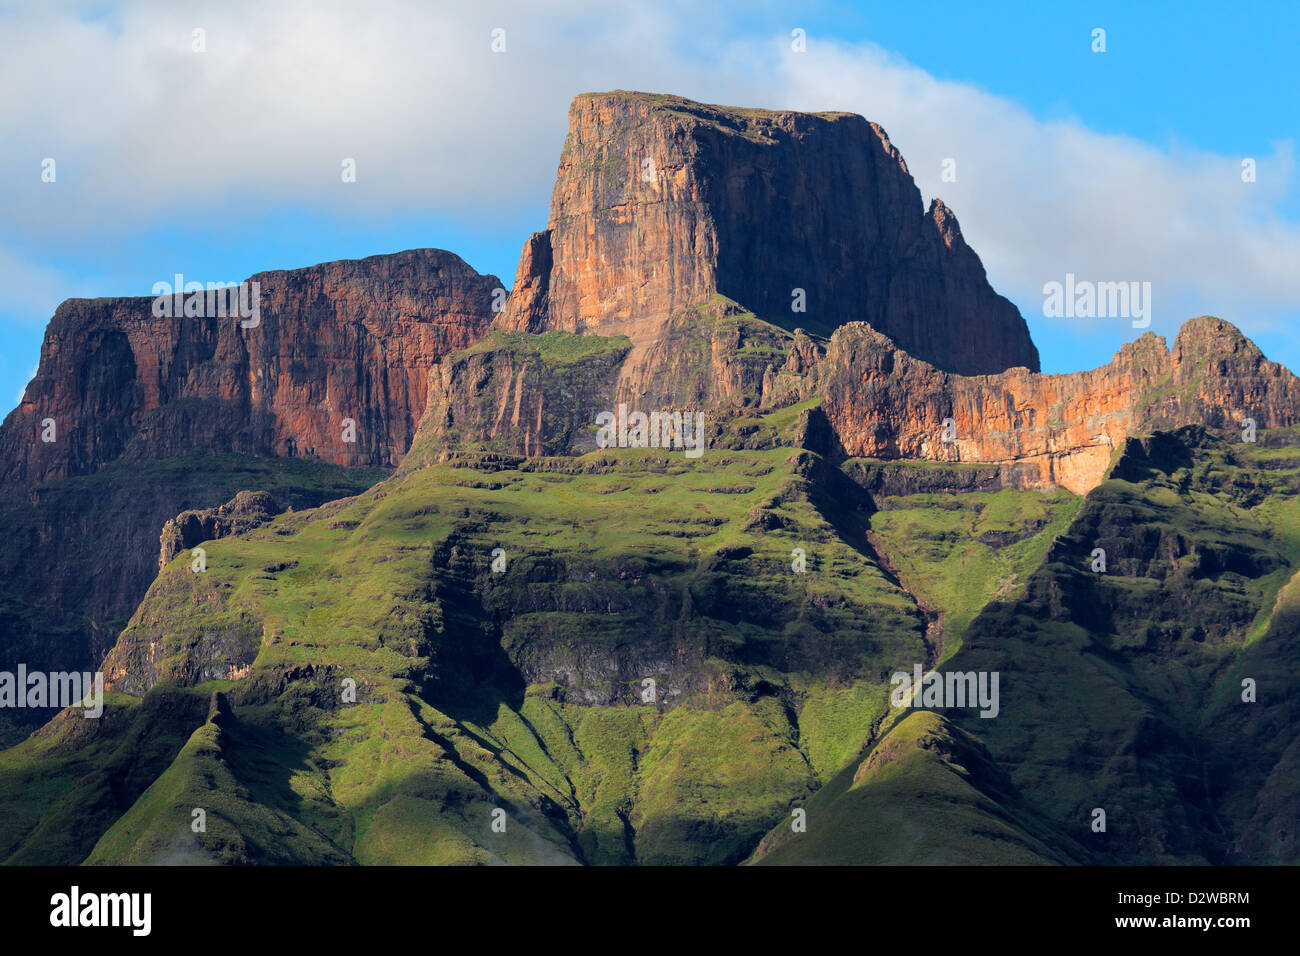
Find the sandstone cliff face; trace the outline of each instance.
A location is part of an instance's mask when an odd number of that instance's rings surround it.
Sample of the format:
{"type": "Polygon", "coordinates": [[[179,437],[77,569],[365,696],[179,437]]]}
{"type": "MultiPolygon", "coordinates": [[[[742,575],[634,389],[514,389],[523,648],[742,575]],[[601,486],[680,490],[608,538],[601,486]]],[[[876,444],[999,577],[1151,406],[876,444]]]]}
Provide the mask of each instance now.
{"type": "Polygon", "coordinates": [[[1111,363],[1093,371],[1045,377],[1017,369],[995,376],[962,377],[946,374],[901,352],[873,330],[857,324],[842,330],[833,338],[816,373],[819,388],[826,397],[826,412],[847,452],[852,456],[887,459],[906,458],[1013,465],[1010,483],[1018,487],[1047,487],[1058,484],[1082,493],[1100,481],[1117,442],[1135,428],[1138,419],[1134,402],[1165,370],[1169,360],[1161,342],[1151,335],[1125,346],[1111,363]],[[945,419],[952,421],[946,442],[945,419]]]}
{"type": "MultiPolygon", "coordinates": [[[[1300,379],[1267,359],[1227,321],[1206,316],[1186,322],[1171,349],[1151,332],[1122,347],[1110,364],[1089,371],[1047,376],[1019,368],[994,375],[964,376],[943,372],[911,355],[865,323],[848,323],[822,345],[802,332],[782,333],[723,303],[674,316],[654,346],[628,352],[620,372],[607,374],[580,405],[592,422],[597,411],[624,401],[639,409],[690,408],[703,410],[710,423],[709,444],[745,448],[742,435],[726,423],[740,415],[765,413],[819,397],[833,434],[825,444],[850,457],[887,460],[916,459],[992,466],[987,479],[1001,487],[1044,488],[1059,486],[1083,494],[1101,482],[1116,450],[1130,434],[1193,424],[1240,432],[1247,417],[1261,430],[1300,423],[1300,379]]],[[[463,419],[460,432],[440,431],[438,440],[484,444],[512,454],[539,454],[542,448],[581,454],[591,446],[570,441],[580,416],[567,409],[565,431],[551,427],[541,411],[564,401],[565,392],[543,390],[530,398],[536,413],[526,441],[463,419]]],[[[506,401],[519,370],[512,363],[479,363],[474,375],[456,374],[454,356],[431,381],[430,408],[455,409],[506,401]]]]}
{"type": "MultiPolygon", "coordinates": [[[[812,397],[816,381],[807,374],[819,355],[812,339],[801,331],[795,336],[760,320],[719,295],[698,307],[681,310],[663,322],[659,339],[638,350],[628,337],[551,331],[537,335],[496,330],[467,351],[446,357],[431,377],[425,416],[402,469],[407,470],[460,449],[472,448],[513,455],[579,455],[595,448],[597,415],[625,406],[631,411],[701,413],[707,418],[706,440],[716,445],[731,418],[778,408],[812,397]]],[[[744,447],[771,447],[762,442],[744,447]]]]}
{"type": "Polygon", "coordinates": [[[575,97],[547,228],[525,246],[515,290],[500,324],[522,332],[547,329],[629,336],[638,350],[654,345],[669,315],[721,294],[770,322],[825,333],[848,321],[865,321],[904,349],[938,367],[967,374],[997,372],[1016,365],[1038,370],[1038,357],[1020,313],[988,285],[980,260],[964,241],[954,215],[937,199],[927,213],[905,164],[880,127],[852,114],[779,112],[709,106],[676,97],[620,92],[575,97]],[[792,310],[799,289],[805,311],[792,310]]]}
{"type": "Polygon", "coordinates": [[[534,336],[497,330],[471,349],[446,358],[430,376],[429,403],[412,447],[399,470],[406,471],[446,456],[452,450],[468,448],[528,456],[578,454],[596,449],[595,417],[610,406],[620,365],[631,347],[626,337],[576,336],[555,332],[534,336]]]}
{"type": "Polygon", "coordinates": [[[1300,380],[1276,363],[1270,362],[1234,327],[1220,319],[1204,316],[1185,323],[1171,350],[1151,332],[1124,346],[1109,365],[1085,372],[1046,376],[1017,369],[993,376],[964,377],[944,374],[891,347],[879,334],[861,325],[847,326],[834,336],[816,376],[818,389],[826,396],[826,411],[847,453],[856,456],[1015,464],[1018,487],[1062,486],[1083,494],[1101,481],[1114,451],[1129,434],[1193,423],[1239,431],[1242,420],[1252,417],[1259,429],[1292,425],[1300,421],[1300,380]],[[952,419],[951,441],[944,442],[944,419],[952,419]]]}
{"type": "Polygon", "coordinates": [[[493,294],[502,285],[496,277],[479,275],[455,255],[437,250],[415,251],[260,274],[260,324],[244,329],[236,317],[155,318],[152,297],[68,300],[59,307],[47,331],[38,372],[20,404],[0,428],[3,480],[25,484],[92,472],[113,460],[164,458],[193,451],[315,458],[338,464],[392,466],[408,448],[427,396],[427,374],[443,355],[475,342],[491,322],[493,294]],[[42,420],[55,420],[54,442],[41,442],[42,420]],[[356,421],[355,442],[344,441],[344,418],[356,421]]]}

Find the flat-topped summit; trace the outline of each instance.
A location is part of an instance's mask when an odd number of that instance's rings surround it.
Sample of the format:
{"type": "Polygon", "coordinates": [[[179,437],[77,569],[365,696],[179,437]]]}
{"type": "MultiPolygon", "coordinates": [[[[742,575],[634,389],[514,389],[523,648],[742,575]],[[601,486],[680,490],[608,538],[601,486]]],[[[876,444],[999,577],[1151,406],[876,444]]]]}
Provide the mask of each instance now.
{"type": "Polygon", "coordinates": [[[618,91],[580,95],[573,100],[547,228],[527,243],[503,326],[524,331],[558,330],[628,335],[638,347],[655,343],[672,313],[723,295],[770,322],[826,334],[848,321],[866,321],[906,350],[944,369],[965,374],[990,373],[1017,366],[1038,370],[1038,355],[1019,311],[990,287],[978,257],[965,243],[952,211],[937,201],[927,210],[902,158],[882,128],[852,113],[746,109],[697,103],[677,96],[618,91]]]}
{"type": "Polygon", "coordinates": [[[701,103],[678,95],[622,90],[577,94],[572,102],[575,106],[581,101],[605,101],[616,100],[644,106],[651,110],[677,112],[716,124],[721,128],[756,131],[780,121],[781,117],[812,116],[829,120],[842,119],[863,120],[859,114],[842,111],[824,111],[812,112],[731,106],[701,103]]]}
{"type": "Polygon", "coordinates": [[[393,466],[405,452],[425,404],[428,371],[446,354],[474,343],[490,325],[497,277],[479,274],[455,254],[434,248],[255,274],[248,281],[258,283],[260,307],[257,325],[244,329],[239,320],[213,315],[158,317],[153,296],[67,300],[59,306],[47,329],[38,371],[19,405],[0,425],[0,480],[22,484],[93,472],[113,460],[165,458],[193,451],[315,458],[346,465],[393,466]],[[37,441],[44,419],[56,422],[57,441],[37,441]],[[356,443],[341,440],[344,418],[357,422],[356,443]]]}

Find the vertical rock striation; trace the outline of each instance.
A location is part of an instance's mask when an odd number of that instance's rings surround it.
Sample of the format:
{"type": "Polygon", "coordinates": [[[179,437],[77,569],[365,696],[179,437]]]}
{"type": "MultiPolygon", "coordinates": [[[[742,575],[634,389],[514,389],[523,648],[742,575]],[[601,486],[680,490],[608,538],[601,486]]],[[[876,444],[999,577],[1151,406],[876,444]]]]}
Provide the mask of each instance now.
{"type": "Polygon", "coordinates": [[[253,454],[320,459],[340,465],[394,466],[409,446],[426,399],[429,371],[442,356],[474,343],[491,323],[493,292],[502,286],[497,277],[478,274],[457,256],[438,250],[414,251],[259,274],[260,323],[245,329],[235,317],[154,317],[151,297],[67,300],[59,307],[47,330],[38,371],[20,403],[0,427],[0,453],[6,482],[28,485],[59,477],[91,473],[112,460],[166,458],[190,452],[253,454]],[[54,420],[57,440],[41,442],[41,421],[54,420]],[[343,420],[356,421],[356,443],[343,441],[343,420]]]}
{"type": "Polygon", "coordinates": [[[945,370],[966,374],[998,372],[1018,365],[1037,371],[1038,354],[1018,310],[989,286],[980,260],[964,241],[952,211],[936,199],[927,210],[905,164],[881,127],[850,113],[803,113],[708,106],[677,97],[617,91],[575,97],[546,230],[528,240],[503,326],[520,331],[558,330],[628,336],[638,348],[656,341],[670,315],[721,294],[767,321],[826,334],[846,322],[865,321],[909,352],[945,370]]]}

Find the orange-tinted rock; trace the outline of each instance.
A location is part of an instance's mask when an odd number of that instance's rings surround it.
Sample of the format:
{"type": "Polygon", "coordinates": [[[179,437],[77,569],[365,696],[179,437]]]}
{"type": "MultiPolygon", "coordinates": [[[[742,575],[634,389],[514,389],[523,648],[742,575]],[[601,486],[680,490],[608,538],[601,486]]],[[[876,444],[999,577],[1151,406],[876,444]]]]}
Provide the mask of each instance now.
{"type": "Polygon", "coordinates": [[[21,403],[0,428],[0,449],[5,461],[4,479],[25,483],[90,472],[117,458],[162,458],[190,452],[230,452],[316,458],[344,465],[394,465],[408,448],[427,396],[428,374],[443,355],[474,343],[491,323],[493,292],[502,286],[496,277],[479,275],[456,255],[438,250],[417,250],[260,275],[260,324],[246,329],[233,317],[154,317],[152,297],[68,300],[59,307],[46,332],[39,369],[21,403]],[[41,442],[42,420],[54,420],[56,441],[41,442]],[[344,419],[354,419],[356,443],[344,442],[344,419]]]}
{"type": "Polygon", "coordinates": [[[708,106],[676,97],[618,92],[575,97],[547,227],[526,245],[514,293],[500,324],[522,331],[559,330],[629,336],[637,350],[650,349],[659,338],[670,315],[721,294],[770,322],[826,333],[849,321],[866,321],[905,349],[937,366],[964,373],[996,372],[1018,365],[1037,370],[1038,357],[1020,313],[989,286],[979,259],[964,241],[952,212],[936,200],[927,212],[905,164],[881,128],[854,114],[769,111],[708,106]]]}
{"type": "Polygon", "coordinates": [[[812,375],[842,445],[850,455],[885,459],[908,458],[1015,465],[1015,484],[1024,487],[1062,486],[1082,494],[1101,482],[1115,449],[1131,434],[1188,424],[1238,430],[1243,419],[1253,418],[1259,430],[1300,423],[1300,380],[1280,365],[1269,361],[1234,327],[1218,318],[1203,317],[1185,322],[1171,350],[1151,332],[1124,346],[1109,364],[1093,370],[1061,375],[1038,375],[1018,368],[998,375],[967,377],[945,374],[897,349],[885,338],[862,324],[838,330],[812,375]],[[952,419],[952,441],[944,442],[945,419],[952,419]]]}
{"type": "Polygon", "coordinates": [[[521,253],[514,284],[505,310],[496,323],[500,328],[538,334],[546,329],[549,304],[549,287],[552,265],[552,255],[549,230],[532,234],[526,243],[521,253]]]}
{"type": "Polygon", "coordinates": [[[964,376],[943,372],[909,354],[865,323],[843,325],[823,347],[801,332],[791,337],[723,305],[673,318],[655,344],[644,350],[605,351],[581,390],[541,378],[539,363],[520,360],[527,341],[447,359],[431,383],[430,407],[445,418],[421,424],[422,460],[431,460],[442,449],[471,446],[522,455],[583,453],[593,446],[580,425],[622,401],[639,410],[700,409],[710,422],[709,443],[728,445],[739,438],[726,424],[738,415],[760,414],[818,397],[833,433],[822,443],[854,457],[888,460],[909,459],[987,464],[1000,486],[1088,491],[1103,479],[1115,451],[1130,436],[1188,424],[1240,432],[1243,419],[1253,419],[1258,430],[1300,423],[1300,379],[1266,358],[1230,324],[1208,316],[1186,322],[1171,350],[1152,333],[1124,346],[1106,366],[1078,373],[1045,375],[1018,368],[994,375],[964,376]],[[530,410],[526,423],[509,410],[521,407],[530,410]],[[639,393],[626,388],[633,381],[644,383],[639,393]]]}

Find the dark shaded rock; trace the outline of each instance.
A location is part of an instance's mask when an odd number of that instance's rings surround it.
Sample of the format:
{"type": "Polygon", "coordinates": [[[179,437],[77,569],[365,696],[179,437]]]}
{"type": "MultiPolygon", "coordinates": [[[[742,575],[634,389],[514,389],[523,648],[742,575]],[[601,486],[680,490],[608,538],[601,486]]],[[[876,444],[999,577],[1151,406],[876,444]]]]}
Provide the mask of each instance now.
{"type": "Polygon", "coordinates": [[[927,211],[903,160],[881,127],[851,113],[805,113],[711,106],[672,96],[618,91],[576,96],[553,197],[545,256],[537,236],[526,246],[517,284],[527,291],[513,298],[503,319],[506,327],[529,332],[543,328],[628,335],[638,347],[655,341],[667,316],[720,294],[762,317],[791,328],[796,323],[824,335],[847,321],[864,320],[912,353],[942,368],[971,375],[1021,365],[1037,371],[1038,356],[1019,311],[990,287],[979,259],[966,245],[952,212],[937,199],[927,211]],[[805,311],[791,311],[798,297],[805,311]]]}
{"type": "Polygon", "coordinates": [[[39,368],[21,403],[0,425],[0,454],[5,482],[31,484],[62,476],[92,473],[113,460],[165,458],[196,451],[315,458],[346,465],[394,466],[409,446],[427,395],[427,374],[442,356],[475,342],[490,324],[497,277],[480,275],[452,253],[426,249],[255,275],[260,287],[260,322],[249,329],[232,317],[154,317],[152,297],[66,300],[47,327],[39,368]],[[42,420],[56,422],[56,441],[41,442],[42,420]],[[344,441],[344,419],[355,421],[355,442],[344,441]]]}

